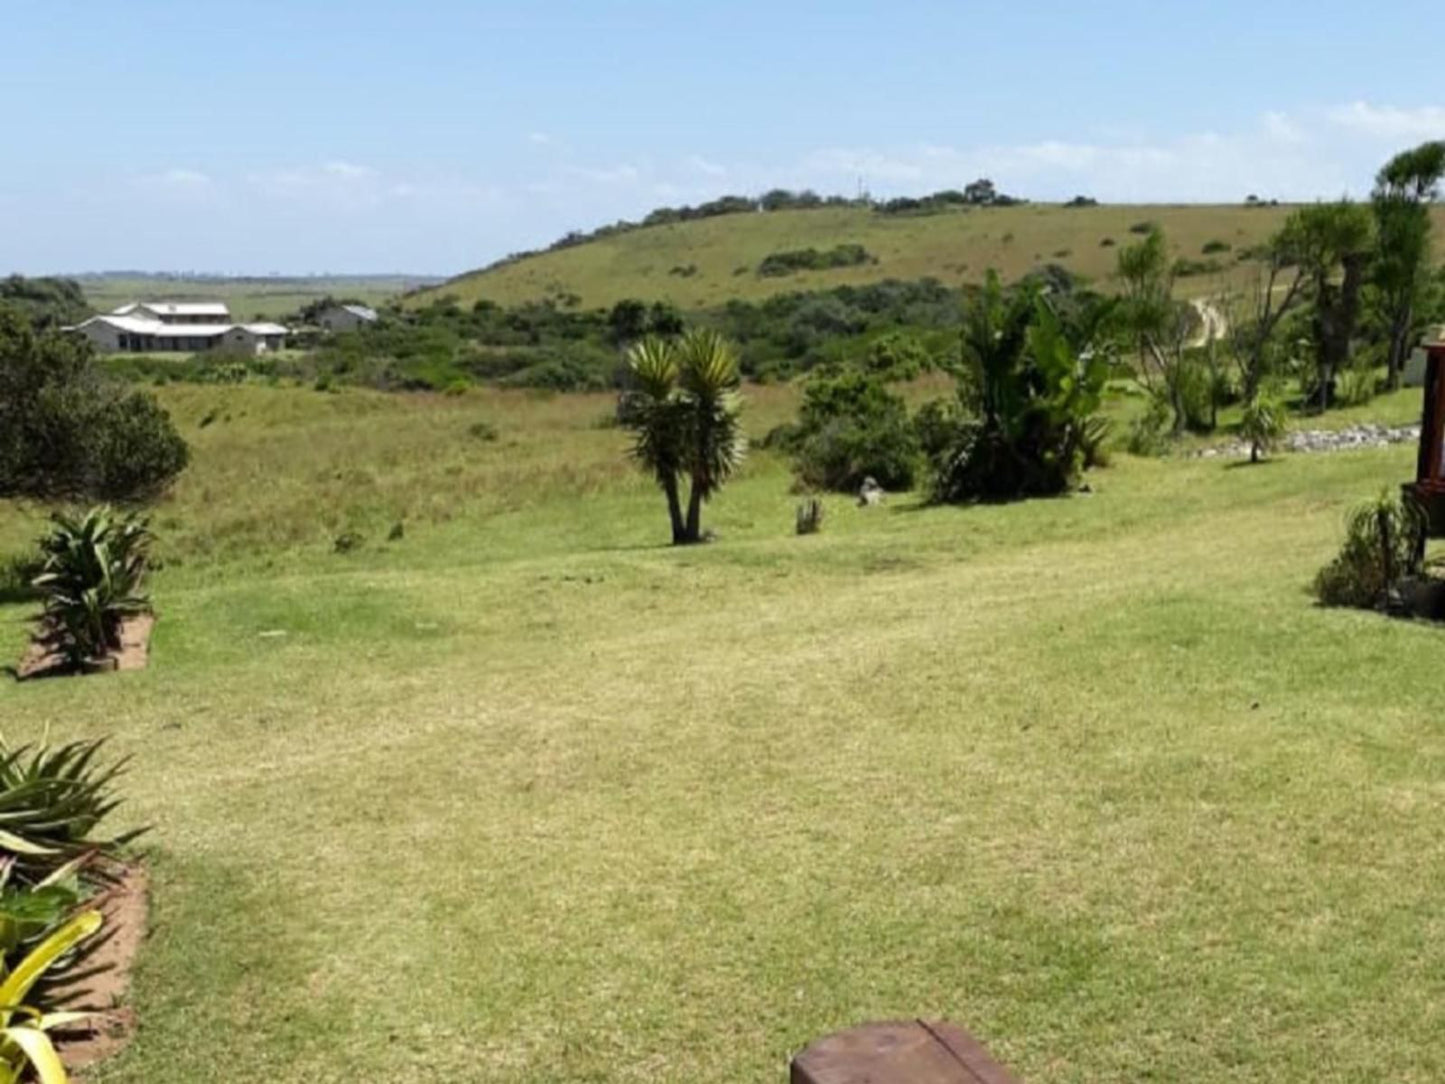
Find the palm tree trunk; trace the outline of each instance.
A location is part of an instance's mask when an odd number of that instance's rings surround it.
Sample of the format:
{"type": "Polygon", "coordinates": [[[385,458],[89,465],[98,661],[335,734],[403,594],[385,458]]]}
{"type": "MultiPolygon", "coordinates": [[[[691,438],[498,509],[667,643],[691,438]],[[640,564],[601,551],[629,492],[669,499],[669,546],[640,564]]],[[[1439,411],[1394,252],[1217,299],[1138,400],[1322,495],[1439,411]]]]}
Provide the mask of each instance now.
{"type": "Polygon", "coordinates": [[[678,483],[676,476],[670,476],[661,482],[667,499],[672,535],[672,541],[675,546],[686,541],[686,525],[684,521],[678,483]]]}
{"type": "Polygon", "coordinates": [[[684,536],[681,541],[685,543],[698,543],[701,539],[701,531],[702,487],[694,480],[690,494],[689,504],[684,536]]]}

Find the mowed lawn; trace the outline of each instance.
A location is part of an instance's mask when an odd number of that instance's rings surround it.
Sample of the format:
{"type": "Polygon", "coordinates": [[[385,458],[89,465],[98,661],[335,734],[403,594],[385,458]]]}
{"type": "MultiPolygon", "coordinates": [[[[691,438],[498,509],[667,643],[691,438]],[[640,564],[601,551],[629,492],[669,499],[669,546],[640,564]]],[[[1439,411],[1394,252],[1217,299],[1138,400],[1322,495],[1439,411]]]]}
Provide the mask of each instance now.
{"type": "MultiPolygon", "coordinates": [[[[421,400],[243,388],[163,390],[197,449],[196,466],[164,510],[153,666],[140,673],[0,686],[5,737],[114,735],[114,751],[134,754],[126,817],[153,824],[154,926],[137,975],[138,1041],[94,1079],[115,1082],[590,1081],[782,1082],[789,1054],[821,1034],[874,1017],[944,1016],[965,1024],[1028,1082],[1435,1080],[1444,1077],[1445,724],[1439,711],[1445,630],[1313,606],[1305,586],[1336,545],[1347,505],[1409,476],[1411,448],[1285,459],[1259,467],[1123,458],[1091,478],[1093,495],[1003,507],[922,510],[906,497],[871,511],[831,498],[822,535],[794,538],[786,469],[763,453],[709,511],[716,545],[668,549],[661,498],[614,460],[625,438],[599,422],[606,400],[482,396],[421,400]],[[351,553],[331,553],[329,534],[350,526],[363,540],[351,553]],[[497,441],[465,438],[478,416],[497,423],[497,441]],[[400,513],[405,537],[386,542],[385,522],[400,513]]],[[[771,388],[755,401],[755,432],[785,413],[787,393],[771,388]]],[[[6,653],[19,650],[24,607],[0,608],[6,653]]],[[[1,539],[22,538],[34,515],[7,508],[1,539]]]]}

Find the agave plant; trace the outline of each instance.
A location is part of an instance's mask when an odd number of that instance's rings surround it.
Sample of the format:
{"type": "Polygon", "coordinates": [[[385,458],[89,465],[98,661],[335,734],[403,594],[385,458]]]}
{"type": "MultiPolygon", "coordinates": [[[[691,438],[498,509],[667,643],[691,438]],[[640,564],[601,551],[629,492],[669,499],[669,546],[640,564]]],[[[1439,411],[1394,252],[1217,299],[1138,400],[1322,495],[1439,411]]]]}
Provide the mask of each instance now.
{"type": "Polygon", "coordinates": [[[33,746],[10,747],[0,737],[0,853],[15,864],[17,879],[42,883],[81,854],[96,853],[110,856],[145,830],[134,830],[110,839],[95,839],[95,832],[101,821],[120,804],[113,791],[113,783],[124,770],[128,757],[104,766],[95,761],[105,740],[75,741],[55,748],[43,741],[33,746]]]}
{"type": "Polygon", "coordinates": [[[40,541],[43,560],[40,573],[32,582],[43,598],[42,639],[74,665],[105,657],[120,646],[121,626],[127,618],[149,611],[149,599],[140,592],[147,568],[147,548],[151,537],[147,520],[133,514],[120,514],[105,506],[97,506],[78,519],[55,513],[52,532],[40,541]]]}
{"type": "Polygon", "coordinates": [[[54,1029],[72,1026],[89,1018],[93,1014],[82,1012],[47,1012],[26,1003],[26,999],[37,982],[65,958],[83,941],[97,933],[103,924],[103,916],[99,910],[87,910],[77,915],[52,932],[12,968],[6,969],[0,985],[0,1084],[18,1084],[30,1070],[41,1084],[67,1084],[68,1077],[49,1034],[54,1029]]]}

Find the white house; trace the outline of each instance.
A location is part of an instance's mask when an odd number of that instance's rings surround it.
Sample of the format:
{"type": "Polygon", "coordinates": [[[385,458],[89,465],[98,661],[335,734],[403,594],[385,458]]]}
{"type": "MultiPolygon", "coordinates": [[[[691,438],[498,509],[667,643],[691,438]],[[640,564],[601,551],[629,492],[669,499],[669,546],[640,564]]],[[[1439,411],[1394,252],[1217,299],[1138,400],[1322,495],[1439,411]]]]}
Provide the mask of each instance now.
{"type": "Polygon", "coordinates": [[[217,350],[254,355],[282,349],[288,329],[281,325],[267,322],[237,323],[232,318],[227,305],[222,302],[137,302],[121,306],[108,314],[98,315],[68,329],[83,334],[101,353],[140,352],[196,353],[217,350]]]}
{"type": "Polygon", "coordinates": [[[338,304],[329,306],[317,313],[316,324],[328,332],[349,332],[374,323],[378,320],[378,315],[374,309],[361,305],[344,305],[338,304]]]}

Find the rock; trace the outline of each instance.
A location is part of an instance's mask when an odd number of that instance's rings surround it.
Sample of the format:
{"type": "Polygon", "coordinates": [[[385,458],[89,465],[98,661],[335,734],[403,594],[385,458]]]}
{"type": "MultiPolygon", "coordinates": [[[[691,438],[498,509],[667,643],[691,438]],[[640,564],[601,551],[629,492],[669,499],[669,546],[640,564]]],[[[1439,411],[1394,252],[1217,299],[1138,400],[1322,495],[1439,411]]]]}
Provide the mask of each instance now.
{"type": "Polygon", "coordinates": [[[887,492],[870,476],[865,478],[860,488],[858,496],[858,503],[860,507],[872,507],[882,505],[887,492]]]}

